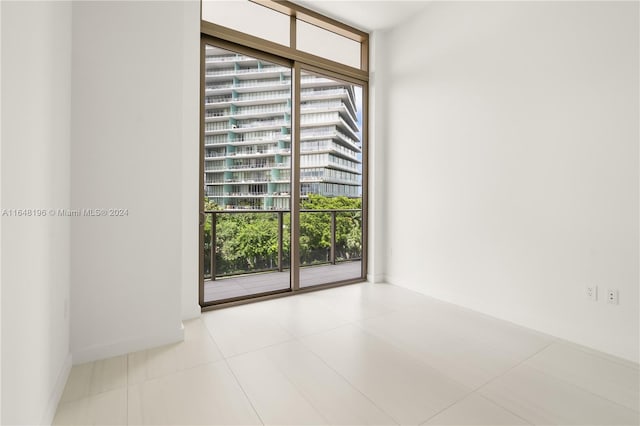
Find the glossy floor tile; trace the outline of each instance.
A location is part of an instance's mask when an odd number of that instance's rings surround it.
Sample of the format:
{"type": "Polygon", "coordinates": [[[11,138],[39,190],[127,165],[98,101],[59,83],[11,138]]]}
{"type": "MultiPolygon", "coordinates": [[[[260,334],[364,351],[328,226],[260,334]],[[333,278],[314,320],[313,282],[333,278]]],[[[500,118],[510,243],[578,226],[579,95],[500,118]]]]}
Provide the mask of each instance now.
{"type": "Polygon", "coordinates": [[[344,377],[356,388],[387,413],[396,421],[402,424],[420,424],[451,404],[462,398],[471,391],[423,363],[411,355],[398,349],[393,345],[367,333],[355,326],[349,325],[330,331],[303,338],[302,342],[331,367],[344,377]]]}
{"type": "Polygon", "coordinates": [[[627,363],[612,362],[595,354],[583,351],[574,346],[566,344],[553,344],[527,361],[526,365],[534,368],[554,377],[572,384],[580,388],[636,411],[640,411],[640,371],[637,367],[631,366],[627,363]]]}
{"type": "Polygon", "coordinates": [[[334,424],[383,425],[396,424],[393,420],[354,387],[345,379],[299,342],[288,342],[229,359],[229,363],[240,383],[249,396],[265,424],[334,424]]]}
{"type": "Polygon", "coordinates": [[[328,290],[326,290],[299,295],[298,297],[311,298],[319,301],[332,308],[337,315],[350,321],[354,321],[372,317],[391,312],[395,309],[390,303],[385,303],[382,295],[368,289],[368,286],[362,285],[351,285],[328,290]]]}
{"type": "Polygon", "coordinates": [[[522,364],[479,390],[482,395],[528,421],[534,424],[591,425],[637,425],[640,421],[639,412],[630,409],[533,368],[522,364]]]}
{"type": "Polygon", "coordinates": [[[253,352],[235,357],[229,360],[229,365],[252,402],[264,424],[279,425],[277,424],[300,425],[327,424],[326,420],[296,388],[278,368],[273,368],[269,360],[260,352],[253,352]]]}
{"type": "Polygon", "coordinates": [[[200,319],[186,321],[184,342],[76,366],[72,369],[53,424],[104,425],[318,425],[323,424],[346,425],[524,425],[528,424],[609,425],[639,425],[639,365],[390,285],[360,284],[203,313],[200,319]]]}
{"type": "Polygon", "coordinates": [[[332,329],[350,323],[348,319],[340,315],[331,305],[312,297],[287,297],[263,302],[255,306],[256,311],[259,311],[262,318],[276,323],[290,334],[296,337],[300,337],[311,334],[332,329]]]}
{"type": "Polygon", "coordinates": [[[127,356],[118,356],[98,361],[74,366],[71,371],[61,398],[61,402],[67,402],[76,400],[108,391],[127,387],[127,356]]]}
{"type": "Polygon", "coordinates": [[[127,424],[127,387],[108,391],[73,401],[59,404],[58,409],[52,425],[120,425],[127,424]]]}
{"type": "Polygon", "coordinates": [[[475,393],[456,403],[430,419],[425,425],[446,425],[450,426],[469,425],[485,425],[489,426],[508,425],[529,425],[530,423],[478,394],[475,393]]]}
{"type": "Polygon", "coordinates": [[[263,348],[275,344],[296,338],[275,321],[262,314],[264,308],[257,303],[230,308],[212,311],[203,315],[203,320],[215,342],[225,357],[236,355],[263,348]]]}
{"type": "Polygon", "coordinates": [[[128,354],[128,384],[133,385],[151,379],[203,364],[219,360],[223,358],[222,354],[213,341],[201,318],[184,322],[184,341],[179,343],[128,354]]]}
{"type": "Polygon", "coordinates": [[[261,423],[245,394],[238,384],[225,361],[221,361],[185,370],[156,379],[146,381],[141,384],[130,386],[128,394],[128,424],[143,425],[249,425],[261,423]]]}
{"type": "Polygon", "coordinates": [[[456,308],[445,311],[435,303],[428,304],[423,302],[420,308],[409,308],[358,322],[364,330],[416,356],[429,365],[468,387],[475,389],[533,355],[550,344],[554,340],[512,325],[478,316],[461,315],[456,308]],[[447,318],[446,327],[442,327],[441,318],[447,318]]]}

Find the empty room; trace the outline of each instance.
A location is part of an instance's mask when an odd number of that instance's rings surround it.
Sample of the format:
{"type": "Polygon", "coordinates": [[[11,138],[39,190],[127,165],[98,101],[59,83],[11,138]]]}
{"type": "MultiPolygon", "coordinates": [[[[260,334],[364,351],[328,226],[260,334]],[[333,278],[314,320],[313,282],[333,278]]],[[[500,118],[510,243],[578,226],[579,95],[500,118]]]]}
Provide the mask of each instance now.
{"type": "Polygon", "coordinates": [[[0,423],[11,425],[640,425],[640,1],[100,0],[0,0],[0,423]]]}

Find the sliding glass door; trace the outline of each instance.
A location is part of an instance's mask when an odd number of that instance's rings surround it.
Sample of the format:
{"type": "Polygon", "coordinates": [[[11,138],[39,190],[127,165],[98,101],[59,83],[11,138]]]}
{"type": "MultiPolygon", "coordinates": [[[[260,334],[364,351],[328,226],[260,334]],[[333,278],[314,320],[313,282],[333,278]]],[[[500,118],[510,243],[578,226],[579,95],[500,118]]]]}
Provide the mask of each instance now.
{"type": "Polygon", "coordinates": [[[362,87],[309,71],[303,71],[301,75],[300,108],[300,234],[299,238],[300,274],[300,288],[362,278],[363,220],[362,187],[362,87]]]}
{"type": "MultiPolygon", "coordinates": [[[[219,16],[213,13],[202,25],[201,74],[201,171],[200,304],[203,308],[238,303],[251,298],[267,298],[335,285],[363,281],[366,277],[367,170],[366,141],[368,41],[366,34],[333,21],[327,22],[292,3],[250,2],[241,7],[256,11],[268,8],[265,18],[288,14],[289,38],[262,34],[264,40],[250,34],[261,26],[246,28],[247,34],[212,22],[219,16]],[[340,49],[322,50],[323,40],[332,40],[344,49],[341,55],[334,56],[340,49]]],[[[218,10],[214,3],[207,10],[218,10]]]]}
{"type": "Polygon", "coordinates": [[[290,290],[290,253],[291,121],[291,67],[264,59],[206,44],[204,48],[203,151],[204,198],[203,202],[204,224],[204,303],[213,303],[281,292],[290,290]]]}

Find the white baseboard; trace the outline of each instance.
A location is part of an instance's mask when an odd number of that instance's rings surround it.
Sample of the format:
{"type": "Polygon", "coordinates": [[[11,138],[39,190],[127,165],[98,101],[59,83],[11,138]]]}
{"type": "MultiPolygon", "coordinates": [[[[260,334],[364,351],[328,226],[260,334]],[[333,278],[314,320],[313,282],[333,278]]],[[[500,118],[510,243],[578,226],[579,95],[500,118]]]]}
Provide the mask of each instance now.
{"type": "Polygon", "coordinates": [[[73,360],[74,364],[80,364],[121,355],[160,346],[178,342],[184,340],[184,327],[182,323],[170,332],[162,335],[142,336],[138,338],[125,340],[101,345],[97,345],[79,350],[73,351],[73,360]]]}
{"type": "Polygon", "coordinates": [[[182,321],[199,318],[201,315],[201,308],[199,304],[196,304],[190,308],[184,308],[182,312],[182,321]]]}
{"type": "Polygon", "coordinates": [[[394,285],[401,286],[402,288],[402,285],[396,281],[398,280],[393,277],[394,276],[385,275],[385,279],[387,283],[394,285]]]}
{"type": "Polygon", "coordinates": [[[368,274],[367,279],[368,282],[375,283],[381,283],[386,282],[385,280],[386,278],[384,274],[368,274]]]}
{"type": "Polygon", "coordinates": [[[390,284],[410,290],[420,293],[429,297],[434,297],[425,293],[423,289],[415,285],[414,281],[402,279],[389,275],[385,275],[385,282],[390,284]]]}
{"type": "Polygon", "coordinates": [[[68,353],[59,372],[48,402],[42,417],[40,424],[44,426],[48,426],[52,424],[59,402],[61,398],[67,381],[72,367],[72,354],[68,353]]]}

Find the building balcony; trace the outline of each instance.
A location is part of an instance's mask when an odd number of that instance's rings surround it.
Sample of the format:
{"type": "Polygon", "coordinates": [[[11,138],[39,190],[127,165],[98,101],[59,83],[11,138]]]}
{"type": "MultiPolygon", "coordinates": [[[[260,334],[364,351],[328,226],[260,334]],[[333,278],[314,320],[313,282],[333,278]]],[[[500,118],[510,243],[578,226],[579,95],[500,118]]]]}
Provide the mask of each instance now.
{"type": "MultiPolygon", "coordinates": [[[[344,88],[332,88],[310,87],[307,85],[303,85],[301,91],[302,101],[319,100],[325,99],[326,100],[338,98],[347,103],[348,107],[355,112],[356,108],[355,107],[356,103],[352,93],[348,90],[344,88]]],[[[335,82],[333,84],[335,87],[335,82]]]]}
{"type": "MultiPolygon", "coordinates": [[[[289,210],[255,210],[238,208],[234,210],[215,210],[206,212],[204,274],[205,272],[205,301],[212,302],[232,299],[252,294],[269,293],[288,290],[290,285],[289,272],[290,256],[288,248],[290,214],[289,210]],[[255,247],[257,243],[246,245],[258,250],[239,256],[228,257],[224,255],[229,251],[224,247],[239,246],[250,235],[239,229],[243,224],[261,228],[263,233],[270,236],[275,243],[267,250],[255,247]],[[231,226],[238,232],[230,233],[224,232],[225,226],[231,226]]],[[[300,220],[305,223],[313,223],[320,233],[328,233],[330,237],[329,244],[307,239],[312,245],[305,244],[301,251],[300,287],[307,287],[332,282],[361,279],[362,273],[362,262],[361,241],[352,241],[353,235],[357,235],[362,225],[362,211],[358,209],[346,209],[342,210],[301,210],[300,220]],[[351,234],[351,240],[347,241],[347,234],[351,234]]]]}
{"type": "Polygon", "coordinates": [[[205,74],[206,77],[225,76],[231,77],[240,75],[263,74],[276,73],[274,74],[286,73],[290,73],[290,69],[285,67],[275,66],[266,66],[261,68],[257,67],[234,69],[217,69],[214,67],[207,67],[205,74]]]}
{"type": "Polygon", "coordinates": [[[313,103],[301,106],[302,117],[304,121],[304,113],[325,112],[338,112],[349,121],[350,128],[359,130],[357,119],[355,115],[355,111],[350,111],[346,104],[341,101],[331,101],[327,102],[323,102],[313,103]]]}
{"type": "Polygon", "coordinates": [[[248,62],[257,62],[257,59],[255,58],[243,55],[233,54],[235,55],[207,55],[205,59],[207,64],[211,63],[248,62]]]}
{"type": "Polygon", "coordinates": [[[207,84],[205,87],[205,95],[212,95],[229,93],[232,91],[243,93],[252,92],[256,90],[265,91],[269,89],[276,90],[280,90],[291,86],[291,80],[257,80],[255,81],[240,81],[235,83],[231,82],[225,82],[213,84],[207,84]]]}
{"type": "Polygon", "coordinates": [[[272,144],[275,142],[282,141],[286,142],[290,140],[290,135],[279,134],[274,136],[252,139],[240,139],[229,141],[224,142],[225,144],[237,147],[250,146],[254,145],[256,146],[272,144]]]}
{"type": "Polygon", "coordinates": [[[360,163],[358,156],[359,151],[355,151],[338,144],[334,142],[326,143],[305,146],[301,146],[301,151],[302,155],[306,154],[325,153],[332,153],[349,159],[360,163]]]}
{"type": "MultiPolygon", "coordinates": [[[[290,99],[292,95],[288,92],[284,93],[272,94],[261,92],[255,92],[251,93],[240,93],[235,101],[235,102],[244,103],[259,102],[261,103],[267,101],[275,101],[285,99],[290,99]]],[[[282,86],[278,89],[282,90],[282,86]]]]}
{"type": "Polygon", "coordinates": [[[265,197],[270,195],[269,193],[265,192],[231,192],[223,195],[221,194],[216,195],[216,196],[221,197],[265,197]]]}
{"type": "Polygon", "coordinates": [[[231,132],[236,133],[245,133],[260,130],[279,130],[283,127],[289,127],[290,123],[284,120],[276,120],[272,121],[269,121],[230,125],[227,124],[223,126],[205,127],[205,135],[211,135],[222,134],[231,132]]]}
{"type": "Polygon", "coordinates": [[[237,152],[231,152],[226,155],[229,157],[255,157],[274,156],[277,152],[277,150],[273,149],[275,150],[255,151],[237,152]]]}

